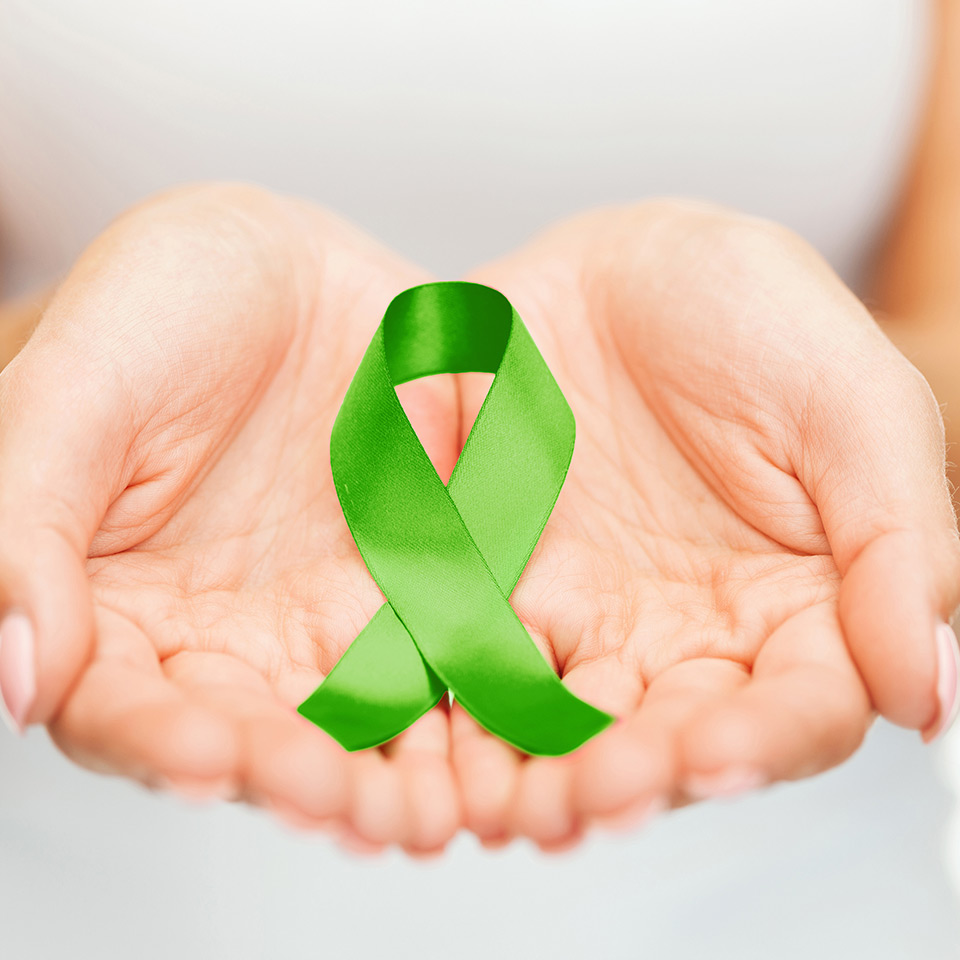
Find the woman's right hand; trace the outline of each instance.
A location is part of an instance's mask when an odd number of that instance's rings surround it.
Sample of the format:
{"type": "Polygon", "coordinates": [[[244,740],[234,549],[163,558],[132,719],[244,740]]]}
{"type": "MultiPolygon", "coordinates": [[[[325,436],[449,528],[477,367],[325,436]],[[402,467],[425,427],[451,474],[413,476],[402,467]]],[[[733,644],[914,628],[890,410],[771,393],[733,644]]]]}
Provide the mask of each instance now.
{"type": "MultiPolygon", "coordinates": [[[[352,543],[335,495],[329,468],[329,435],[338,404],[390,297],[427,277],[337,219],[309,205],[240,185],[184,188],[151,201],[120,218],[92,245],[60,286],[31,339],[0,376],[0,584],[5,615],[0,630],[0,688],[16,726],[44,722],[67,755],[90,767],[195,794],[241,796],[308,824],[334,823],[346,838],[371,844],[399,842],[414,852],[440,848],[460,825],[457,795],[448,759],[448,716],[438,707],[385,750],[349,755],[295,711],[383,601],[352,543]]],[[[457,455],[457,397],[451,377],[406,386],[404,404],[440,472],[451,470],[457,455]]]]}

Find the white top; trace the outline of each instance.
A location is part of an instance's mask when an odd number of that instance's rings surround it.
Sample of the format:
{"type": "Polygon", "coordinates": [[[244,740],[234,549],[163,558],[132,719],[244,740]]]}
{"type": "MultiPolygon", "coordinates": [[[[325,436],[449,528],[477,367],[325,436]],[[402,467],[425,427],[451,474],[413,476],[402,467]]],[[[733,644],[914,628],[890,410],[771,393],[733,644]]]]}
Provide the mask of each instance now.
{"type": "Polygon", "coordinates": [[[595,204],[666,194],[699,195],[774,218],[806,234],[844,273],[853,270],[891,195],[909,138],[925,47],[924,0],[659,0],[486,0],[480,5],[440,0],[272,0],[268,3],[237,0],[5,0],[0,6],[0,216],[6,272],[19,285],[63,269],[116,212],[155,191],[185,180],[239,178],[317,199],[364,226],[401,251],[448,276],[519,243],[549,221],[595,204]]]}
{"type": "MultiPolygon", "coordinates": [[[[489,0],[470,4],[444,0],[140,0],[0,0],[0,273],[10,290],[26,289],[63,270],[113,215],[149,193],[188,179],[243,178],[321,201],[446,278],[520,243],[547,222],[587,206],[663,194],[699,195],[779,220],[809,237],[848,279],[854,279],[895,194],[921,91],[928,30],[922,0],[489,0]]],[[[853,762],[829,774],[732,803],[703,805],[671,814],[637,837],[591,840],[575,855],[549,860],[522,846],[490,856],[464,836],[440,865],[425,867],[394,856],[370,864],[339,853],[323,840],[294,838],[264,818],[236,806],[197,814],[168,799],[74,769],[34,730],[23,743],[0,736],[0,954],[12,957],[232,959],[295,956],[406,957],[451,950],[461,960],[496,957],[723,958],[951,957],[960,934],[959,915],[938,856],[949,797],[918,737],[881,726],[853,762]]]]}

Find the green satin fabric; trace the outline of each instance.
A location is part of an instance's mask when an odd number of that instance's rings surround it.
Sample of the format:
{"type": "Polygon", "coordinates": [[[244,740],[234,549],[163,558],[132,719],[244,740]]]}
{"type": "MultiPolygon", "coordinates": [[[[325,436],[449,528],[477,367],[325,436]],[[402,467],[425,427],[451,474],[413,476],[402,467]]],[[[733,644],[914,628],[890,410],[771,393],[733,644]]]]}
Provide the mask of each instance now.
{"type": "Polygon", "coordinates": [[[545,660],[507,602],[553,509],[567,472],[574,447],[575,423],[570,408],[518,315],[500,292],[477,284],[449,282],[423,285],[401,293],[391,303],[349,387],[332,430],[330,453],[334,482],[347,524],[367,567],[387,599],[300,711],[351,751],[375,746],[395,737],[449,692],[484,728],[528,754],[566,754],[606,727],[614,719],[572,695],[545,660]],[[400,405],[394,386],[423,376],[471,371],[496,374],[447,486],[443,485],[400,405]]]}

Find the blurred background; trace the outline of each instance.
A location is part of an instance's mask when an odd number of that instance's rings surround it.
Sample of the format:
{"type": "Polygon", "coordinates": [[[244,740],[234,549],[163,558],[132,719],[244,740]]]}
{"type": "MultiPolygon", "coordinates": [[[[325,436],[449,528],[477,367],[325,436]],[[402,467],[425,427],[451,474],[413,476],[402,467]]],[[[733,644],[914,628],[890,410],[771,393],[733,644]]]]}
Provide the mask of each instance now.
{"type": "MultiPolygon", "coordinates": [[[[316,199],[447,279],[520,243],[553,220],[591,206],[665,194],[704,197],[782,222],[810,240],[857,290],[899,193],[929,75],[933,26],[924,0],[607,0],[458,3],[435,0],[231,0],[23,0],[0,0],[0,279],[7,296],[54,280],[116,213],[153,192],[187,180],[239,178],[316,199]]],[[[957,806],[960,734],[928,750],[916,736],[879,723],[851,763],[812,780],[669,814],[638,835],[592,837],[574,853],[549,858],[522,844],[492,855],[462,836],[442,861],[423,865],[394,854],[368,862],[340,852],[324,838],[295,835],[243,807],[195,808],[74,768],[59,756],[41,731],[0,738],[0,956],[22,958],[260,958],[305,952],[406,958],[442,949],[465,959],[498,956],[724,958],[858,957],[938,960],[960,956],[960,836],[957,806]]]]}

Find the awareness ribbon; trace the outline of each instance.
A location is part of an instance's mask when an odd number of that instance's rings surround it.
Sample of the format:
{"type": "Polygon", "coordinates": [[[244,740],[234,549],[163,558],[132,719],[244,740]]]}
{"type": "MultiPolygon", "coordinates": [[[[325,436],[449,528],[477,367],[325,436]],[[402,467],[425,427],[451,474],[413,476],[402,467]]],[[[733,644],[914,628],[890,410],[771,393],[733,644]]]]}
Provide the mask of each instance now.
{"type": "Polygon", "coordinates": [[[614,720],[572,694],[543,657],[507,601],[537,543],[566,477],[574,446],[575,422],[570,408],[517,313],[503,295],[490,287],[464,282],[442,282],[407,289],[392,300],[347,391],[332,430],[330,448],[332,474],[345,519],[365,564],[387,599],[299,711],[351,751],[376,746],[398,735],[449,692],[484,728],[528,754],[555,755],[571,752],[614,720]],[[495,376],[448,483],[444,486],[401,407],[394,386],[429,374],[487,371],[495,376]]]}

